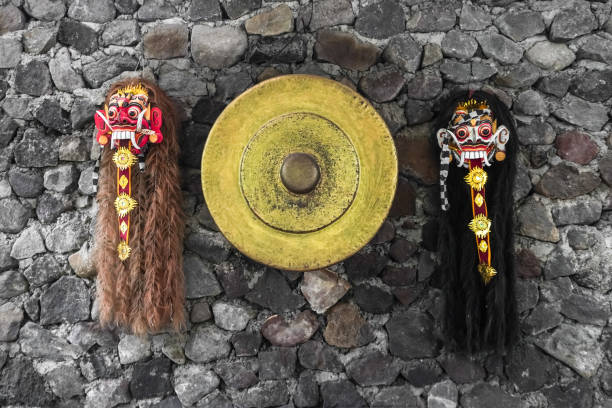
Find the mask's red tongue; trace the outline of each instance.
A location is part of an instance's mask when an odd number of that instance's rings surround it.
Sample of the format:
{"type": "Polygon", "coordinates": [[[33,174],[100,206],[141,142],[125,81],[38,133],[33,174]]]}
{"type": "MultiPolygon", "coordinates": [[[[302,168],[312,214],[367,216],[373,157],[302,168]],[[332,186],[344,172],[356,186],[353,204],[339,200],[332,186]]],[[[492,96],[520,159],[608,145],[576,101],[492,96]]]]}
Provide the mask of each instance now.
{"type": "Polygon", "coordinates": [[[469,164],[469,168],[470,170],[475,167],[478,167],[482,168],[483,166],[483,160],[482,158],[478,158],[476,159],[467,159],[469,164]]]}

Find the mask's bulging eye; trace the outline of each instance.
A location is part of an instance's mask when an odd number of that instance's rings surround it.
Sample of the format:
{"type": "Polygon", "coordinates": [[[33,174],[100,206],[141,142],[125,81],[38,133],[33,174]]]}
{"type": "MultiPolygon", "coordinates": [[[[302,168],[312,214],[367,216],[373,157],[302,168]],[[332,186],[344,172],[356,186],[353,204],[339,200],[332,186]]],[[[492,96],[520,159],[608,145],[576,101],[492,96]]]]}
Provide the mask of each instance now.
{"type": "Polygon", "coordinates": [[[128,111],[128,115],[131,119],[135,119],[137,118],[139,113],[140,113],[140,109],[136,107],[131,107],[128,111]]]}
{"type": "Polygon", "coordinates": [[[108,116],[110,120],[116,119],[118,113],[117,108],[113,106],[114,107],[110,107],[108,111],[108,116]]]}
{"type": "Polygon", "coordinates": [[[479,136],[486,139],[490,137],[492,135],[492,131],[491,124],[487,123],[482,123],[478,128],[478,132],[479,136]]]}
{"type": "Polygon", "coordinates": [[[456,129],[455,133],[456,137],[460,140],[464,140],[469,136],[469,132],[467,126],[462,126],[457,129],[456,129]]]}

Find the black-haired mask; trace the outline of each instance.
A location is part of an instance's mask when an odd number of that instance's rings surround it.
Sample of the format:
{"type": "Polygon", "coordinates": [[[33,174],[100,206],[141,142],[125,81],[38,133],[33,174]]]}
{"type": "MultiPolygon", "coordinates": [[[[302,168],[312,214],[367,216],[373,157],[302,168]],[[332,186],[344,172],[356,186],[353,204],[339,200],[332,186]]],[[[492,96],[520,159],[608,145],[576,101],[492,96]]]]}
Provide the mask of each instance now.
{"type": "Polygon", "coordinates": [[[464,180],[470,187],[473,215],[473,219],[467,226],[474,232],[479,260],[479,272],[486,285],[497,272],[491,265],[490,237],[491,221],[488,217],[487,207],[485,197],[485,185],[487,181],[487,174],[483,168],[492,164],[494,158],[498,161],[503,161],[506,157],[505,146],[509,139],[510,133],[506,127],[498,124],[488,104],[474,99],[470,99],[458,104],[447,128],[439,129],[436,134],[437,140],[441,148],[440,184],[441,188],[441,207],[446,212],[450,207],[447,196],[446,183],[450,163],[454,157],[458,167],[464,167],[469,170],[464,180]]]}

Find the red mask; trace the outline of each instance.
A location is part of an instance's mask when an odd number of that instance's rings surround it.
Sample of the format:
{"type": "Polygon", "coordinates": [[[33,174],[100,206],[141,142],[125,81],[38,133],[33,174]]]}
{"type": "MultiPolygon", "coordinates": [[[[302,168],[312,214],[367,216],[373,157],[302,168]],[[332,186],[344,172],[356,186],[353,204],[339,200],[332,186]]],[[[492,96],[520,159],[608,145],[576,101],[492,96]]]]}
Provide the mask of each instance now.
{"type": "Polygon", "coordinates": [[[120,145],[126,145],[118,141],[129,141],[131,152],[137,155],[142,154],[147,143],[159,143],[164,139],[161,131],[162,119],[162,112],[158,107],[150,107],[148,99],[148,93],[144,87],[138,85],[120,89],[110,97],[109,101],[104,110],[96,111],[95,122],[98,130],[97,141],[103,146],[111,142],[111,149],[115,149],[120,145]]]}

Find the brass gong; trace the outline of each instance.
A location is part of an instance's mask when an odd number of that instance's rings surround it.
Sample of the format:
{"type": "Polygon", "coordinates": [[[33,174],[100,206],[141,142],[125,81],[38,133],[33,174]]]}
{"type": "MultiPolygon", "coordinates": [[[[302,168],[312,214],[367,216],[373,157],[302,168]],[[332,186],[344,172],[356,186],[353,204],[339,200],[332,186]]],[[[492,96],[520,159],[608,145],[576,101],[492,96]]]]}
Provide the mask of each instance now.
{"type": "Polygon", "coordinates": [[[347,87],[335,81],[312,75],[288,75],[269,79],[247,90],[226,107],[209,132],[202,159],[202,187],[209,210],[220,230],[235,247],[254,260],[281,269],[302,271],[319,269],[341,261],[358,251],[373,237],[384,220],[392,203],[397,181],[397,156],[392,138],[383,120],[365,98],[347,87]]]}

